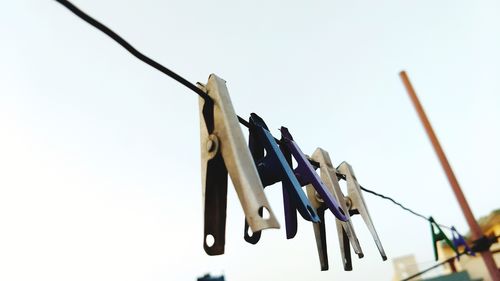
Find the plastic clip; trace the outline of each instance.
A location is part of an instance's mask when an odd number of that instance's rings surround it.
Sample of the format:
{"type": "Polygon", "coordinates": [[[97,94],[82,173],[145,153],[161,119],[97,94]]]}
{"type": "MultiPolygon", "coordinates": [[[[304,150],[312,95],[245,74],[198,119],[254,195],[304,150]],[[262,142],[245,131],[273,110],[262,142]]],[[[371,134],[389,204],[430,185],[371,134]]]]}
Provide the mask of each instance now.
{"type": "MultiPolygon", "coordinates": [[[[327,188],[320,178],[311,164],[299,147],[286,127],[281,127],[281,137],[282,150],[290,166],[292,166],[292,156],[297,161],[297,166],[294,171],[295,174],[299,180],[301,186],[312,185],[315,190],[328,208],[339,220],[346,221],[347,219],[342,208],[341,208],[331,192],[329,192],[327,188]]],[[[285,208],[292,216],[286,217],[287,231],[290,231],[290,235],[295,236],[297,229],[297,221],[296,214],[289,199],[284,197],[285,208]]]]}
{"type": "MultiPolygon", "coordinates": [[[[452,237],[452,242],[457,252],[459,251],[459,247],[462,246],[464,247],[464,250],[468,255],[475,256],[475,254],[468,245],[465,240],[463,236],[458,232],[454,226],[451,227],[452,237]]],[[[461,255],[457,254],[457,260],[460,260],[460,256],[461,255]]]]}
{"type": "Polygon", "coordinates": [[[436,244],[439,241],[444,240],[454,252],[458,255],[458,254],[457,250],[453,244],[448,238],[437,223],[434,221],[433,217],[429,217],[429,220],[431,228],[434,251],[435,259],[437,262],[438,258],[438,252],[436,244]]]}
{"type": "MultiPolygon", "coordinates": [[[[291,216],[296,215],[295,209],[297,209],[303,218],[309,221],[316,222],[321,221],[313,208],[287,161],[280,148],[273,137],[263,119],[253,112],[249,120],[250,126],[249,146],[256,165],[261,180],[264,187],[268,186],[281,181],[282,185],[284,200],[288,200],[289,203],[284,202],[285,208],[286,230],[288,239],[293,238],[290,226],[288,222],[291,216]],[[294,207],[293,212],[287,209],[288,204],[292,204],[294,207]]],[[[245,223],[244,239],[251,244],[255,244],[260,240],[261,232],[248,233],[248,225],[245,223]]]]}

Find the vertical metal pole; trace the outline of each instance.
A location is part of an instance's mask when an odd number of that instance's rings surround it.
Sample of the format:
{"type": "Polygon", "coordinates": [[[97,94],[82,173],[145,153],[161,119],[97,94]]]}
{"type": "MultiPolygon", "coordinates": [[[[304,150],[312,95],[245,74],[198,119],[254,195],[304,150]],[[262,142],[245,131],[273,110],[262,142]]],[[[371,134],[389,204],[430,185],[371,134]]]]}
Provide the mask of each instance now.
{"type": "Polygon", "coordinates": [[[455,264],[455,259],[451,259],[448,261],[451,271],[453,272],[451,273],[456,273],[457,271],[455,264]]]}
{"type": "MultiPolygon", "coordinates": [[[[470,228],[473,239],[478,239],[484,235],[476,221],[456,178],[453,171],[439,142],[419,100],[413,88],[405,71],[401,71],[400,76],[414,106],[431,142],[444,170],[463,213],[470,228]]],[[[500,276],[496,264],[490,251],[481,252],[481,256],[493,281],[500,281],[500,276]]]]}

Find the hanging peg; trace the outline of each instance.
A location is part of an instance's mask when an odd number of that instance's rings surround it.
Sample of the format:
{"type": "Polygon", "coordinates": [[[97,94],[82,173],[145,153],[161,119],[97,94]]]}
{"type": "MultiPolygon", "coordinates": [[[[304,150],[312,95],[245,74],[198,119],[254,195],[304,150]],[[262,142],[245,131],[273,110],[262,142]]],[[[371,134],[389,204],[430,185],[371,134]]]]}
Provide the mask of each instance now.
{"type": "Polygon", "coordinates": [[[463,236],[458,232],[454,226],[451,227],[452,237],[452,242],[455,248],[457,253],[456,258],[457,256],[457,260],[460,260],[460,254],[458,254],[459,250],[459,247],[462,246],[464,247],[464,251],[469,255],[475,256],[475,254],[468,245],[463,236]]]}
{"type": "Polygon", "coordinates": [[[384,250],[381,242],[376,231],[362,194],[360,186],[356,178],[351,166],[346,162],[342,162],[336,169],[344,176],[347,183],[347,189],[348,193],[347,198],[347,204],[349,208],[349,212],[351,216],[356,214],[360,214],[364,221],[372,236],[380,254],[383,260],[388,260],[384,250]]]}
{"type": "Polygon", "coordinates": [[[438,252],[436,244],[439,241],[444,240],[454,252],[458,255],[458,254],[457,250],[453,244],[435,221],[432,216],[428,218],[430,223],[432,236],[434,251],[435,259],[437,262],[438,258],[438,252]]]}
{"type": "MultiPolygon", "coordinates": [[[[265,187],[281,181],[284,199],[289,201],[288,203],[293,205],[293,212],[286,208],[288,204],[284,202],[285,208],[286,227],[287,239],[293,238],[295,234],[293,231],[297,227],[289,224],[291,215],[296,217],[296,208],[304,219],[314,222],[319,222],[319,218],[301,187],[299,182],[288,163],[280,148],[273,137],[263,119],[256,114],[252,112],[249,122],[250,126],[249,131],[249,145],[252,156],[254,159],[263,186],[265,187]]],[[[261,232],[248,233],[248,225],[245,221],[245,226],[244,239],[251,244],[255,244],[260,240],[261,232]]]]}
{"type": "MultiPolygon", "coordinates": [[[[301,186],[305,186],[311,184],[315,190],[324,201],[326,206],[337,218],[343,221],[347,219],[344,214],[338,203],[321,180],[315,171],[309,160],[302,152],[296,143],[286,127],[281,127],[281,136],[280,147],[290,168],[292,168],[292,157],[297,161],[297,168],[293,171],[301,186]]],[[[285,211],[285,221],[287,233],[287,238],[292,238],[296,235],[297,229],[297,223],[296,208],[288,193],[284,189],[283,196],[285,211]]]]}
{"type": "Polygon", "coordinates": [[[334,214],[336,218],[342,221],[346,221],[347,218],[339,204],[322,181],[311,164],[309,160],[301,150],[286,127],[282,127],[280,129],[282,138],[281,142],[285,147],[286,154],[293,156],[297,163],[297,167],[294,171],[295,175],[299,178],[302,185],[306,185],[311,184],[322,199],[330,211],[334,214]]]}
{"type": "MultiPolygon", "coordinates": [[[[352,265],[350,247],[349,242],[360,259],[364,256],[350,219],[349,210],[346,204],[346,199],[341,191],[337,176],[337,170],[334,168],[330,158],[328,152],[318,147],[312,155],[311,159],[319,164],[321,178],[327,187],[329,192],[334,195],[335,198],[339,203],[347,219],[345,222],[336,219],[336,225],[344,270],[347,271],[352,271],[352,265]]],[[[312,185],[307,185],[307,191],[308,197],[320,216],[322,222],[313,225],[321,268],[322,271],[329,269],[327,251],[325,227],[324,212],[327,207],[323,200],[320,198],[312,185]]]]}
{"type": "Polygon", "coordinates": [[[227,198],[227,175],[229,174],[250,227],[254,232],[270,228],[279,228],[279,224],[276,219],[267,200],[255,166],[247,146],[228,93],[225,81],[211,73],[206,86],[198,82],[198,87],[208,94],[212,100],[200,98],[201,150],[202,189],[204,201],[204,250],[209,255],[219,255],[224,253],[227,198]],[[267,210],[269,217],[264,219],[261,215],[263,209],[267,210]]]}
{"type": "MultiPolygon", "coordinates": [[[[280,127],[281,137],[281,148],[291,168],[292,166],[292,157],[296,160],[297,166],[294,171],[295,174],[299,180],[301,186],[311,185],[318,194],[320,198],[324,201],[325,205],[335,216],[338,220],[346,221],[347,219],[342,209],[336,200],[315,171],[309,160],[299,147],[286,127],[280,127]]],[[[295,234],[297,231],[297,222],[296,215],[288,216],[286,223],[291,226],[291,232],[295,234]]],[[[290,203],[286,203],[291,201],[286,198],[284,193],[284,198],[285,208],[290,210],[290,214],[295,214],[293,207],[290,203]]]]}

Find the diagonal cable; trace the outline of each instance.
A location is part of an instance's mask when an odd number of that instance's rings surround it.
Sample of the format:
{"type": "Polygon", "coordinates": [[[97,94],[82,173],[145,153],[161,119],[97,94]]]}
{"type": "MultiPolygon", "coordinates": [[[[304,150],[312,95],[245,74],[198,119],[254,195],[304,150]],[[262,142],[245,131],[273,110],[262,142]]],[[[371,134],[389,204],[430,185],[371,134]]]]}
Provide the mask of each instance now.
{"type": "MultiPolygon", "coordinates": [[[[376,192],[369,189],[365,188],[362,186],[360,186],[361,190],[379,197],[390,201],[394,204],[400,207],[404,210],[409,212],[414,215],[424,219],[427,221],[429,221],[429,217],[428,217],[417,212],[409,208],[398,202],[392,198],[376,192]]],[[[437,223],[440,226],[447,229],[451,230],[451,227],[437,223]]]]}
{"type": "MultiPolygon", "coordinates": [[[[183,77],[139,51],[118,34],[100,22],[84,12],[67,0],[54,0],[64,6],[74,14],[89,24],[93,26],[108,36],[124,48],[135,57],[154,68],[172,78],[197,94],[207,102],[213,102],[209,95],[183,77]]],[[[361,189],[366,192],[390,201],[405,210],[428,221],[429,218],[406,207],[400,203],[389,197],[368,189],[361,186],[361,189]]],[[[249,128],[250,124],[243,118],[237,115],[239,122],[246,127],[249,128]]],[[[446,225],[438,224],[442,227],[449,229],[452,229],[446,225]]],[[[345,179],[342,174],[338,176],[345,179]]],[[[278,142],[280,140],[274,139],[278,142]]]]}

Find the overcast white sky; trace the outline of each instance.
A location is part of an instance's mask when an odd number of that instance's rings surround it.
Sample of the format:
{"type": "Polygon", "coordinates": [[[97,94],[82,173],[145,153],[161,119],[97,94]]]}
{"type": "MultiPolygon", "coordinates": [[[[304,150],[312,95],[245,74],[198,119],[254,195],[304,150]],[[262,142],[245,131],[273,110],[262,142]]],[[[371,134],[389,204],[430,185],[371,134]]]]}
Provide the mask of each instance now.
{"type": "MultiPolygon", "coordinates": [[[[320,273],[312,227],[302,220],[295,240],[285,240],[285,229],[265,231],[260,243],[254,246],[243,241],[243,214],[233,188],[229,188],[226,254],[218,257],[207,257],[202,248],[202,205],[200,177],[198,99],[192,92],[137,60],[112,41],[53,1],[4,0],[0,7],[0,280],[192,280],[206,272],[225,273],[228,281],[275,280],[391,280],[393,263],[382,261],[360,217],[353,218],[366,258],[353,260],[354,272],[343,272],[332,215],[327,220],[331,271],[320,273]]],[[[499,207],[500,111],[500,5],[499,1],[228,1],[109,1],[81,0],[74,3],[115,30],[142,51],[194,82],[205,82],[209,74],[214,72],[226,80],[236,111],[244,117],[255,111],[262,116],[277,137],[280,125],[287,126],[304,152],[311,154],[318,145],[329,151],[335,164],[348,160],[362,185],[394,198],[423,213],[467,233],[466,223],[397,73],[406,68],[433,124],[476,216],[484,215],[499,207]]],[[[364,195],[389,258],[414,253],[423,268],[432,265],[433,253],[428,223],[383,200],[368,194],[364,195]]],[[[284,228],[280,187],[265,189],[273,208],[284,228]]]]}

